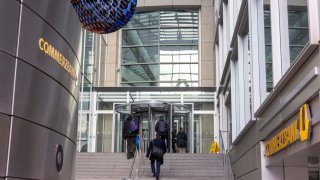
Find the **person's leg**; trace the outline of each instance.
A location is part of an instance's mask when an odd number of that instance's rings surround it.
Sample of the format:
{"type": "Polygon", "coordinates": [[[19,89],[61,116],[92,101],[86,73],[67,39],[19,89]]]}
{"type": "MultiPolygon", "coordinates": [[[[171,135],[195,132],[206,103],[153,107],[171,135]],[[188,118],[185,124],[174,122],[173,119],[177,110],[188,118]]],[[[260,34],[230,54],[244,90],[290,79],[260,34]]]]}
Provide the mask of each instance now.
{"type": "Polygon", "coordinates": [[[156,161],[156,177],[159,177],[160,175],[160,168],[161,162],[157,160],[156,161]]]}
{"type": "Polygon", "coordinates": [[[136,150],[135,137],[130,137],[130,148],[129,146],[130,150],[129,150],[132,158],[133,156],[134,158],[135,150],[136,150]]]}
{"type": "Polygon", "coordinates": [[[153,174],[154,177],[156,172],[155,171],[155,165],[154,167],[155,163],[155,160],[151,160],[151,170],[153,174]]]}
{"type": "Polygon", "coordinates": [[[130,142],[129,137],[127,138],[126,139],[127,153],[127,159],[131,158],[130,155],[131,157],[130,148],[130,143],[129,145],[130,142]]]}
{"type": "Polygon", "coordinates": [[[172,147],[173,153],[176,153],[176,150],[175,145],[172,141],[172,147]]]}

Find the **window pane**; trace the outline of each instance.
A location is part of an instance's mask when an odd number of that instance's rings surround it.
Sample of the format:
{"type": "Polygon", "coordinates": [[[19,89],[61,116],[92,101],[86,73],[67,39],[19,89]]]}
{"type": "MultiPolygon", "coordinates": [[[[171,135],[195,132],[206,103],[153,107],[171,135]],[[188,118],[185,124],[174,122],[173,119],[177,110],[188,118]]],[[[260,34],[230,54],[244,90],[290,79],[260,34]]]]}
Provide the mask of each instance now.
{"type": "MultiPolygon", "coordinates": [[[[271,46],[267,46],[266,44],[265,49],[265,59],[267,63],[272,63],[272,47],[271,46]]],[[[272,69],[271,70],[272,72],[272,69]]]]}
{"type": "Polygon", "coordinates": [[[308,29],[297,29],[291,28],[290,30],[289,28],[290,41],[290,45],[301,45],[302,47],[306,45],[309,40],[308,31],[308,29]]]}
{"type": "Polygon", "coordinates": [[[161,29],[160,32],[160,44],[193,44],[197,45],[198,43],[198,29],[196,28],[180,28],[178,29],[174,28],[171,28],[167,29],[161,29]]]}
{"type": "Polygon", "coordinates": [[[160,64],[160,80],[167,80],[169,79],[173,81],[183,80],[184,81],[198,81],[198,64],[172,64],[174,65],[168,64],[160,64]]]}
{"type": "Polygon", "coordinates": [[[289,33],[290,53],[290,57],[291,63],[295,60],[298,55],[309,40],[308,20],[308,16],[307,1],[305,0],[287,0],[288,6],[288,21],[289,33]]]}
{"type": "Polygon", "coordinates": [[[87,31],[84,33],[83,34],[85,37],[85,45],[83,46],[88,47],[92,47],[93,46],[93,42],[94,34],[91,32],[87,31]]]}
{"type": "Polygon", "coordinates": [[[149,45],[158,44],[159,29],[144,29],[142,30],[123,30],[122,37],[122,42],[124,46],[133,45],[149,45]]]}
{"type": "Polygon", "coordinates": [[[170,64],[161,64],[160,67],[160,74],[165,74],[172,73],[173,70],[172,67],[174,65],[170,64]]]}
{"type": "Polygon", "coordinates": [[[177,11],[161,11],[160,14],[160,25],[163,26],[198,26],[198,13],[196,12],[177,11]]]}
{"type": "Polygon", "coordinates": [[[273,89],[273,83],[267,82],[267,92],[271,92],[273,89]]]}
{"type": "Polygon", "coordinates": [[[198,47],[196,46],[160,46],[160,63],[169,62],[179,63],[186,62],[184,63],[193,62],[198,62],[198,47]]]}
{"type": "Polygon", "coordinates": [[[198,74],[198,64],[191,64],[191,73],[194,74],[198,74]]]}
{"type": "Polygon", "coordinates": [[[122,66],[121,70],[122,78],[122,82],[142,81],[154,81],[158,80],[158,65],[129,65],[127,66],[122,66]]]}
{"type": "Polygon", "coordinates": [[[273,78],[272,59],[272,43],[271,24],[271,18],[270,5],[270,1],[268,0],[264,0],[264,26],[265,44],[265,53],[266,71],[266,81],[267,85],[266,89],[268,93],[269,92],[272,90],[273,86],[273,78]]]}
{"type": "Polygon", "coordinates": [[[266,76],[267,74],[266,80],[267,82],[271,82],[272,83],[273,82],[273,78],[272,75],[273,77],[272,70],[272,63],[267,63],[266,66],[266,76]]]}
{"type": "Polygon", "coordinates": [[[198,41],[199,37],[198,22],[199,24],[198,12],[194,11],[158,11],[154,12],[144,12],[138,13],[133,17],[131,21],[124,29],[122,35],[122,52],[121,71],[122,79],[121,84],[124,86],[158,86],[160,81],[166,85],[175,86],[189,86],[198,85],[198,41]],[[160,62],[160,65],[156,64],[160,62]]]}
{"type": "Polygon", "coordinates": [[[160,81],[171,81],[172,79],[172,75],[170,74],[168,75],[164,74],[160,74],[160,81]]]}
{"type": "Polygon", "coordinates": [[[199,79],[198,74],[191,74],[191,80],[194,81],[198,81],[199,79]]]}
{"type": "Polygon", "coordinates": [[[290,46],[290,60],[292,64],[296,58],[303,49],[303,47],[299,47],[298,45],[298,47],[290,46]]]}
{"type": "Polygon", "coordinates": [[[123,64],[136,63],[153,63],[158,61],[158,46],[154,46],[156,47],[138,47],[122,48],[123,58],[123,64]]]}
{"type": "Polygon", "coordinates": [[[159,24],[159,12],[148,12],[146,13],[138,13],[134,14],[134,15],[130,21],[124,28],[140,28],[147,27],[158,26],[159,24]]]}

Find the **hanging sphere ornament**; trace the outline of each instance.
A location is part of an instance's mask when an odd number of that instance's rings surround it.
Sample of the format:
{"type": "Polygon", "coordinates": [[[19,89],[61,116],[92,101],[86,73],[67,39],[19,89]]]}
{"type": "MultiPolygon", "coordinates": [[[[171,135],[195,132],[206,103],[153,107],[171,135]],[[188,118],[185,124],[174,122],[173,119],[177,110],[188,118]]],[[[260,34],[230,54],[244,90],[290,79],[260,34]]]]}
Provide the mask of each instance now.
{"type": "Polygon", "coordinates": [[[102,34],[115,32],[120,29],[128,23],[134,14],[136,9],[137,0],[70,0],[75,9],[78,15],[83,28],[89,31],[102,34]]]}

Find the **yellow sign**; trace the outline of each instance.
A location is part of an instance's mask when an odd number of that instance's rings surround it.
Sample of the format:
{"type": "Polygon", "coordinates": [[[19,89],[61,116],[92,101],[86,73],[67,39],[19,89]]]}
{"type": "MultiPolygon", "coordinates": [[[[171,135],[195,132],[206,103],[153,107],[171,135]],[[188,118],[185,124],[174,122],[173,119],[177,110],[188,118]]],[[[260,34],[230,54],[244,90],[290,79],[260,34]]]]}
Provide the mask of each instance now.
{"type": "Polygon", "coordinates": [[[293,143],[300,139],[301,142],[308,140],[310,137],[311,128],[310,115],[310,110],[308,105],[304,104],[300,109],[300,118],[291,123],[290,125],[282,130],[277,134],[270,140],[265,143],[265,156],[269,157],[273,155],[293,143]]]}
{"type": "Polygon", "coordinates": [[[40,38],[38,43],[39,47],[39,49],[56,61],[60,66],[64,68],[72,78],[76,81],[77,79],[77,74],[76,70],[75,70],[67,59],[57,50],[50,44],[42,38],[40,38]]]}
{"type": "Polygon", "coordinates": [[[220,152],[220,149],[217,142],[213,142],[210,149],[209,153],[214,153],[215,154],[220,152]]]}

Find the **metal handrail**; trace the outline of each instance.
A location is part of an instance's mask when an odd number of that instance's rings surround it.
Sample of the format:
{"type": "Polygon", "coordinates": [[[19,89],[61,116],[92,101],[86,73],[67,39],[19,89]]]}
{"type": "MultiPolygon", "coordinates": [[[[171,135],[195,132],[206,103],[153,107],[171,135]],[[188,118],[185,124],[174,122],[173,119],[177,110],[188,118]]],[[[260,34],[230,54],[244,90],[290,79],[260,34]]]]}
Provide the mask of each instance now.
{"type": "Polygon", "coordinates": [[[228,180],[234,180],[233,174],[232,171],[231,164],[228,152],[227,151],[225,148],[223,138],[221,131],[219,131],[220,146],[221,148],[220,150],[223,154],[223,163],[225,164],[223,164],[225,179],[228,180]]]}
{"type": "Polygon", "coordinates": [[[135,178],[134,177],[133,171],[136,170],[136,176],[139,177],[139,168],[140,168],[143,157],[142,152],[143,147],[144,149],[144,145],[140,140],[140,144],[138,149],[136,149],[136,150],[133,162],[131,166],[129,177],[129,179],[127,180],[131,180],[135,178]],[[133,168],[136,166],[136,169],[133,168]]]}
{"type": "Polygon", "coordinates": [[[132,178],[132,174],[136,159],[138,155],[139,151],[140,150],[136,150],[134,157],[133,162],[130,169],[129,179],[127,180],[131,180],[132,178]]]}

